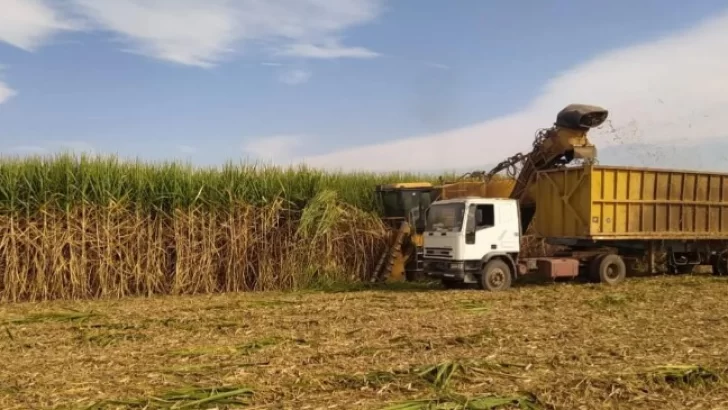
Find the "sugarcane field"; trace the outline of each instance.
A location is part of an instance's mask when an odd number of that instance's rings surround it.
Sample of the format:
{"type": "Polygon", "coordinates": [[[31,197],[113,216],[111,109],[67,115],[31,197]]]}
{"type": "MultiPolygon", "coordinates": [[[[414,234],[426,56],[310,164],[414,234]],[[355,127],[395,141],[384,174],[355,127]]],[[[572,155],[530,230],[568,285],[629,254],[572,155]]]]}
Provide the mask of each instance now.
{"type": "MultiPolygon", "coordinates": [[[[387,227],[376,194],[409,196],[413,185],[429,187],[431,183],[401,185],[422,176],[323,173],[307,169],[247,168],[229,167],[220,172],[83,157],[62,156],[50,159],[10,160],[0,163],[3,190],[0,253],[1,278],[0,405],[5,409],[48,408],[236,408],[487,409],[630,408],[720,408],[728,399],[724,349],[728,310],[723,302],[725,280],[715,266],[695,266],[689,274],[669,268],[663,254],[661,274],[651,275],[637,263],[630,267],[638,273],[617,284],[595,282],[588,277],[567,278],[524,275],[507,289],[489,291],[480,283],[451,286],[430,277],[409,277],[402,264],[391,264],[382,279],[372,276],[378,262],[398,248],[401,259],[407,247],[390,247],[399,230],[387,227]]],[[[522,236],[522,255],[556,254],[557,249],[531,234],[522,236]]],[[[444,197],[469,184],[481,189],[483,182],[460,180],[439,192],[444,197]]],[[[490,188],[511,189],[514,183],[505,178],[490,180],[490,188]]]]}
{"type": "Polygon", "coordinates": [[[399,0],[0,0],[0,410],[617,410],[728,410],[728,142],[723,118],[727,103],[728,8],[719,2],[615,2],[590,8],[590,4],[399,0]]]}

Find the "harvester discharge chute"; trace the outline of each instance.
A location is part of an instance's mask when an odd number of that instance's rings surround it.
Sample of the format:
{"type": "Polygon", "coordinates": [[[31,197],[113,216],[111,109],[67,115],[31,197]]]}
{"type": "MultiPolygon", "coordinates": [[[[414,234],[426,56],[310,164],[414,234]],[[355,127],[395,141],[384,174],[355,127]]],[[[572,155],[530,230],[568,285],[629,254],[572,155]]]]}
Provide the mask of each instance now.
{"type": "Polygon", "coordinates": [[[527,154],[519,153],[505,160],[497,165],[486,174],[485,180],[490,180],[497,174],[505,170],[509,178],[515,181],[514,187],[507,197],[518,200],[521,208],[521,217],[522,231],[526,232],[535,214],[535,204],[529,190],[534,184],[537,172],[565,166],[577,159],[587,163],[592,163],[596,161],[597,153],[596,147],[588,140],[587,133],[592,128],[598,127],[606,121],[608,114],[607,110],[597,106],[578,104],[571,104],[560,111],[554,124],[551,128],[539,130],[532,144],[532,150],[527,154]]]}

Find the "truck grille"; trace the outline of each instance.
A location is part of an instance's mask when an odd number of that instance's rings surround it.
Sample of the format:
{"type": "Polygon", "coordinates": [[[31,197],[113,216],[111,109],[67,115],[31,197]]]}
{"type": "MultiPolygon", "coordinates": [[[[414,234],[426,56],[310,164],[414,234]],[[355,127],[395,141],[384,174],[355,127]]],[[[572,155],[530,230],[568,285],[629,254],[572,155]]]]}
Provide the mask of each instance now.
{"type": "Polygon", "coordinates": [[[428,262],[426,269],[437,272],[446,272],[449,270],[450,264],[449,262],[441,261],[436,261],[434,262],[428,262]]]}
{"type": "Polygon", "coordinates": [[[452,251],[450,248],[428,247],[424,249],[424,258],[443,258],[452,259],[452,251]]]}

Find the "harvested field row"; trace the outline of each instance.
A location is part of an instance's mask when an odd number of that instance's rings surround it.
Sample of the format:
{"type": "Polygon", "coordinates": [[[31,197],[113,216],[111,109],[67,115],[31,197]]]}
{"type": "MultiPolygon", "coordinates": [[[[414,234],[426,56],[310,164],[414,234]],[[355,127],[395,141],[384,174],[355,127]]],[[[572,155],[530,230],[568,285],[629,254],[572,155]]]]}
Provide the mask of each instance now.
{"type": "Polygon", "coordinates": [[[87,408],[169,408],[188,404],[189,408],[314,409],[425,409],[428,402],[471,403],[447,409],[614,409],[718,409],[728,405],[728,307],[725,303],[726,279],[698,276],[636,278],[615,289],[589,284],[530,285],[495,294],[476,290],[448,291],[431,286],[410,285],[378,290],[341,289],[337,291],[294,293],[248,293],[94,301],[62,301],[0,306],[0,409],[87,408]],[[406,402],[410,407],[387,407],[406,402]]]}

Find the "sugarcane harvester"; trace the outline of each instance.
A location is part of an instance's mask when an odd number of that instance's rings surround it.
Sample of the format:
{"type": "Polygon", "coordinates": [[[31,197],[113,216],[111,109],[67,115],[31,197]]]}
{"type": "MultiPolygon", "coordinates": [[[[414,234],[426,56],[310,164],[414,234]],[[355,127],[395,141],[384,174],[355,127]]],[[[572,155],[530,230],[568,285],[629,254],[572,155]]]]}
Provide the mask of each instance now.
{"type": "Polygon", "coordinates": [[[405,183],[385,184],[377,186],[376,191],[383,213],[383,221],[393,233],[390,238],[385,249],[380,255],[371,278],[371,282],[389,281],[416,280],[422,276],[423,272],[422,257],[423,247],[422,236],[425,226],[425,215],[436,194],[436,188],[429,182],[417,182],[415,183],[405,183]]]}
{"type": "Polygon", "coordinates": [[[609,113],[601,107],[571,104],[558,113],[554,126],[537,132],[531,152],[527,154],[517,154],[505,160],[488,172],[475,172],[466,174],[456,181],[435,186],[427,182],[381,185],[376,188],[382,206],[385,220],[394,232],[386,248],[382,253],[371,276],[371,282],[413,280],[423,277],[424,273],[423,233],[426,223],[426,213],[431,204],[436,201],[469,196],[496,197],[503,196],[520,199],[524,232],[535,214],[534,202],[529,198],[527,187],[532,183],[537,171],[566,165],[576,159],[591,161],[596,158],[596,149],[587,139],[587,131],[602,124],[609,113]],[[509,179],[496,181],[495,176],[503,171],[507,172],[509,179]],[[505,192],[503,182],[508,184],[505,192]]]}

